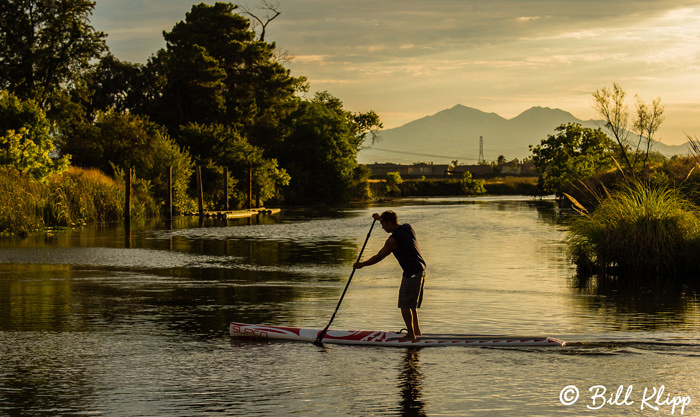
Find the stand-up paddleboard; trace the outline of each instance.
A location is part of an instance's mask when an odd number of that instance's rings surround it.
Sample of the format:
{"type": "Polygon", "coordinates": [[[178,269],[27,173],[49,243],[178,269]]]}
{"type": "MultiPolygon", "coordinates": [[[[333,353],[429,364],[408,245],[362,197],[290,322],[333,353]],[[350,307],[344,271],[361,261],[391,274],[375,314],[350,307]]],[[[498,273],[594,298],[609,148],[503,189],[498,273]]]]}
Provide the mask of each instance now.
{"type": "MultiPolygon", "coordinates": [[[[368,345],[401,347],[412,346],[418,347],[441,346],[504,347],[513,346],[564,346],[566,342],[550,337],[509,336],[497,335],[426,334],[413,341],[399,341],[405,334],[384,331],[354,330],[328,330],[323,338],[323,343],[333,344],[368,345]]],[[[230,322],[230,336],[235,337],[242,337],[310,342],[314,342],[322,329],[301,328],[247,324],[230,322]]]]}

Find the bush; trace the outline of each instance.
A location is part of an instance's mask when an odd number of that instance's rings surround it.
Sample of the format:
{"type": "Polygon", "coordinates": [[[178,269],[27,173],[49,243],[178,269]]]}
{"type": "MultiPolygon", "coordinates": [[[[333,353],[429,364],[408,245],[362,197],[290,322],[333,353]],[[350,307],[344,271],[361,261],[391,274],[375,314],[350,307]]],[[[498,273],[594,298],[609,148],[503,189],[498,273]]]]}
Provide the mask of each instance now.
{"type": "Polygon", "coordinates": [[[700,263],[697,254],[700,247],[700,215],[698,208],[683,198],[677,190],[661,185],[650,185],[637,180],[623,185],[603,200],[593,213],[578,220],[572,224],[568,242],[571,257],[581,271],[600,272],[607,275],[613,268],[618,276],[676,276],[699,269],[700,263]]]}

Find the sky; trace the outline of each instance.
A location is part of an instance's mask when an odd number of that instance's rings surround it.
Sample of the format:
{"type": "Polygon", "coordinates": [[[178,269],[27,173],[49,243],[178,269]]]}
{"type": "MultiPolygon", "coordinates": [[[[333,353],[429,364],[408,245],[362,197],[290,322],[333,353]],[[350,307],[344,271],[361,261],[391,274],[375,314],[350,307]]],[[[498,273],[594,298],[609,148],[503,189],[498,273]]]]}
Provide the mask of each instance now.
{"type": "MultiPolygon", "coordinates": [[[[311,89],[309,95],[326,90],[343,102],[346,109],[355,112],[376,111],[387,130],[460,104],[511,118],[534,106],[561,108],[584,120],[599,118],[593,108],[593,92],[618,82],[628,94],[629,112],[633,114],[636,96],[648,103],[659,97],[667,116],[656,139],[673,146],[685,142],[687,134],[700,138],[700,0],[430,0],[269,0],[282,13],[268,25],[265,38],[290,58],[285,65],[296,76],[307,76],[311,89]]],[[[171,30],[199,0],[97,0],[91,21],[95,29],[105,32],[110,50],[120,60],[143,63],[165,44],[162,33],[171,30]]],[[[258,0],[235,3],[264,16],[258,0]]]]}

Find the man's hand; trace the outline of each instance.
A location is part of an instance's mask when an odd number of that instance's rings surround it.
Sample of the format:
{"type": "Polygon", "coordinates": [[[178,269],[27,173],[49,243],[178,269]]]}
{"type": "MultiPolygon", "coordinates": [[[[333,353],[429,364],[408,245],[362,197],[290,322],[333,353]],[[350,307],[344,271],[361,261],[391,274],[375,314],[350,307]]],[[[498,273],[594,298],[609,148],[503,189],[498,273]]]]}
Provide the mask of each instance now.
{"type": "Polygon", "coordinates": [[[375,213],[372,215],[373,219],[378,220],[380,220],[380,215],[377,213],[375,213]]]}
{"type": "Polygon", "coordinates": [[[353,264],[353,268],[356,269],[361,269],[365,266],[361,263],[363,262],[357,262],[353,264]]]}

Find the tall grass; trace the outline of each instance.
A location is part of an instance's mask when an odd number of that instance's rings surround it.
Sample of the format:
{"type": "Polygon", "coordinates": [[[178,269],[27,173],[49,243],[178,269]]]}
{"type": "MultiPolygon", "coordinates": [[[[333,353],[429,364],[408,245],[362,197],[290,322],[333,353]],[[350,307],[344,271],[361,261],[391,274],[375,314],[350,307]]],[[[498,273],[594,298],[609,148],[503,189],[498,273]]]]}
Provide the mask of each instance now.
{"type": "Polygon", "coordinates": [[[587,214],[572,224],[568,242],[570,254],[580,271],[599,272],[621,276],[676,276],[700,270],[700,259],[697,255],[700,248],[700,213],[697,207],[684,198],[676,189],[661,185],[651,185],[638,181],[629,181],[603,199],[592,214],[587,214]]]}
{"type": "MultiPolygon", "coordinates": [[[[123,181],[117,181],[105,175],[98,170],[73,167],[61,174],[53,175],[43,182],[39,182],[20,174],[13,170],[0,170],[0,232],[9,233],[20,233],[52,227],[74,227],[89,223],[119,221],[123,219],[125,198],[123,181]]],[[[133,190],[132,214],[136,217],[151,217],[157,215],[157,207],[143,182],[135,182],[133,190]]]]}

